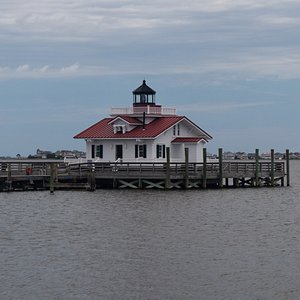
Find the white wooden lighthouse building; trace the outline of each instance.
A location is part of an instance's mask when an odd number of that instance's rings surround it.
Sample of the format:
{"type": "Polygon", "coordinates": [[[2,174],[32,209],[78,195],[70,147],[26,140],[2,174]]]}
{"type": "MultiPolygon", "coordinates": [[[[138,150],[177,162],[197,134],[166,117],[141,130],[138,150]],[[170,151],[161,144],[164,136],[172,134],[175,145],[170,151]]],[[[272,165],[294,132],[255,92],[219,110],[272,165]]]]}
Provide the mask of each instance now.
{"type": "Polygon", "coordinates": [[[156,104],[155,96],[156,92],[146,84],[145,79],[141,86],[133,91],[133,103],[131,107],[125,108],[112,108],[110,116],[101,120],[75,136],[74,139],[84,139],[86,142],[86,154],[88,160],[104,162],[112,162],[121,160],[125,162],[162,162],[166,161],[166,148],[170,147],[170,158],[171,162],[184,161],[185,157],[185,148],[189,148],[189,162],[202,162],[203,147],[212,137],[206,132],[186,117],[177,115],[175,108],[166,108],[156,104]]]}

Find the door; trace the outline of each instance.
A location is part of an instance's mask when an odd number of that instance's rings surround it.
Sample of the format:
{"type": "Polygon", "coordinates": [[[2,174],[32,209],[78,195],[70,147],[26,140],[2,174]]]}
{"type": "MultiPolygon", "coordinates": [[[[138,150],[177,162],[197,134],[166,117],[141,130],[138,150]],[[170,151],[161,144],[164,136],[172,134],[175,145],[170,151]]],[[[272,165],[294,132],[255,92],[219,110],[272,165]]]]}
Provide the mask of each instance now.
{"type": "Polygon", "coordinates": [[[123,145],[116,145],[115,148],[115,158],[116,160],[121,159],[123,159],[123,145]]]}

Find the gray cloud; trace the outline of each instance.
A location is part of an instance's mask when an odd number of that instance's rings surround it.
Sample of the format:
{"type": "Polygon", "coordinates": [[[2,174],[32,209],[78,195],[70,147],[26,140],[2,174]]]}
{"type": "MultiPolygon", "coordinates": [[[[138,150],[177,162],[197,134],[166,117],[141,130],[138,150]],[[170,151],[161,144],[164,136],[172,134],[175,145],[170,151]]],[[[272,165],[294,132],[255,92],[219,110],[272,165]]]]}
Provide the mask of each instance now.
{"type": "Polygon", "coordinates": [[[2,45],[0,52],[0,78],[82,76],[98,76],[102,74],[196,74],[202,76],[213,73],[216,78],[228,78],[232,76],[242,78],[263,77],[300,78],[300,66],[299,17],[300,5],[298,1],[271,0],[263,2],[258,0],[198,0],[176,1],[166,0],[124,1],[70,0],[61,1],[13,0],[0,3],[0,41],[2,45]]]}

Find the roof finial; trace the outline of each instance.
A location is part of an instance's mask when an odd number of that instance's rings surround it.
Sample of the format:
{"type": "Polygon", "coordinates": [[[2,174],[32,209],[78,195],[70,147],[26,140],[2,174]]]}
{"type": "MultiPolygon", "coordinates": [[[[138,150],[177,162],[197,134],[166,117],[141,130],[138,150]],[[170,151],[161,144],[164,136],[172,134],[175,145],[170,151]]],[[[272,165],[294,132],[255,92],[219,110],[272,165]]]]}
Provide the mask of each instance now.
{"type": "Polygon", "coordinates": [[[146,80],[144,78],[143,83],[144,84],[146,84],[146,80]]]}

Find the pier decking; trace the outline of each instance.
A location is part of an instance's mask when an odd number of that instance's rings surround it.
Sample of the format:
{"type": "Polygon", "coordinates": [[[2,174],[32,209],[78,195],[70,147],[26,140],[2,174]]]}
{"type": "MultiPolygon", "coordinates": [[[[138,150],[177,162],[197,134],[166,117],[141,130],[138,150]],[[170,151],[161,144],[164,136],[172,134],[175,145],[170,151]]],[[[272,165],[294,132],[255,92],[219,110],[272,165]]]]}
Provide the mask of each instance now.
{"type": "Polygon", "coordinates": [[[96,189],[106,188],[161,189],[198,189],[232,187],[241,187],[280,186],[289,185],[289,165],[288,160],[275,161],[274,158],[269,161],[261,161],[257,160],[247,161],[224,161],[220,159],[216,162],[207,162],[205,155],[204,163],[178,162],[174,163],[167,161],[163,163],[137,162],[128,162],[104,163],[98,162],[71,164],[67,164],[62,161],[52,160],[8,160],[0,161],[0,191],[35,190],[49,190],[52,192],[57,189],[84,189],[92,191],[96,189]]]}

